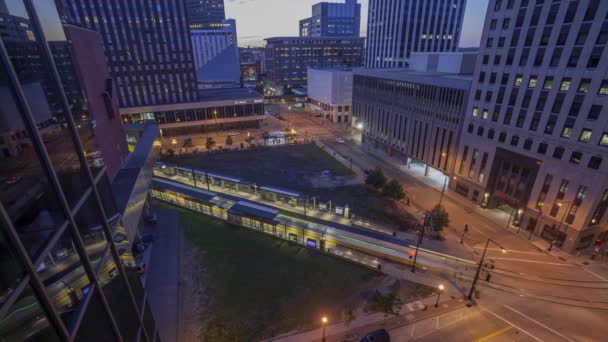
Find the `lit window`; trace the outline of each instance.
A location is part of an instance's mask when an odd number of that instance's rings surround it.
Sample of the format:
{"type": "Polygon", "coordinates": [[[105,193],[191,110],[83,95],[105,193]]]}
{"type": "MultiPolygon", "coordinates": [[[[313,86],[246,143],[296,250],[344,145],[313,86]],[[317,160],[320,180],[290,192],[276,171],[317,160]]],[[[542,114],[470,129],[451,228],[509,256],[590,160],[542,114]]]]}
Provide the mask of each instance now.
{"type": "Polygon", "coordinates": [[[601,95],[608,95],[608,80],[603,80],[598,93],[601,95]]]}
{"type": "Polygon", "coordinates": [[[515,79],[514,84],[516,86],[520,86],[522,82],[523,79],[521,75],[517,75],[515,79]]]}
{"type": "Polygon", "coordinates": [[[533,88],[536,87],[537,83],[537,79],[536,76],[534,76],[530,78],[528,86],[529,88],[533,88]]]}
{"type": "Polygon", "coordinates": [[[582,93],[588,93],[591,81],[590,79],[582,79],[581,81],[578,89],[577,92],[582,93]]]}
{"type": "Polygon", "coordinates": [[[552,88],[553,78],[554,77],[548,76],[550,77],[546,77],[543,86],[544,89],[549,90],[552,88]]]}
{"type": "Polygon", "coordinates": [[[483,110],[482,117],[483,119],[487,119],[488,117],[488,110],[483,110]]]}
{"type": "Polygon", "coordinates": [[[586,143],[590,141],[592,133],[592,130],[590,129],[583,129],[578,141],[586,143]]]}
{"type": "Polygon", "coordinates": [[[599,144],[602,146],[608,146],[608,132],[604,132],[602,136],[599,144]]]}
{"type": "Polygon", "coordinates": [[[568,91],[570,87],[571,81],[571,79],[569,78],[564,78],[560,86],[560,91],[568,91]]]}
{"type": "Polygon", "coordinates": [[[472,116],[475,117],[479,116],[478,115],[478,108],[476,107],[474,107],[472,112],[472,116]]]}

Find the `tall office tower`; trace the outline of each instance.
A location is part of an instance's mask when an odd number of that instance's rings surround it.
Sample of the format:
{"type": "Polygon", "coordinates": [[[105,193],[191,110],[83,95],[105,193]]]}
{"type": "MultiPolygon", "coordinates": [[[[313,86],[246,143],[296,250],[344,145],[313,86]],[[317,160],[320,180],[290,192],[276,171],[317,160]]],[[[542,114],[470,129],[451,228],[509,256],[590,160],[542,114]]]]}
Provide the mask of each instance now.
{"type": "Polygon", "coordinates": [[[197,79],[199,87],[206,88],[229,87],[238,87],[240,84],[240,73],[239,52],[237,44],[237,38],[236,23],[234,19],[226,19],[222,21],[222,26],[210,29],[200,30],[196,29],[191,31],[192,43],[197,79]]]}
{"type": "Polygon", "coordinates": [[[222,27],[222,21],[225,19],[224,0],[187,0],[187,12],[190,29],[217,29],[222,27]]]}
{"type": "MultiPolygon", "coordinates": [[[[109,77],[100,37],[96,32],[82,29],[63,29],[54,10],[39,11],[42,18],[36,16],[33,3],[38,7],[39,1],[23,0],[27,13],[11,13],[28,19],[34,43],[38,44],[41,63],[48,68],[54,90],[65,98],[54,57],[46,37],[59,32],[70,40],[70,49],[79,51],[76,55],[86,58],[76,68],[83,68],[82,82],[86,87],[90,107],[94,107],[96,124],[85,125],[73,119],[68,101],[61,100],[65,115],[58,121],[52,114],[49,102],[39,79],[18,73],[14,61],[24,57],[7,50],[2,37],[0,42],[0,132],[9,139],[0,139],[1,166],[0,171],[0,341],[158,341],[157,332],[136,265],[132,244],[138,236],[137,225],[141,220],[150,173],[142,169],[147,165],[153,165],[159,150],[153,146],[159,129],[156,125],[146,126],[147,132],[119,172],[110,171],[108,166],[88,152],[104,150],[102,139],[115,139],[110,133],[120,122],[119,117],[112,117],[108,105],[117,110],[117,100],[104,101],[105,80],[109,77]],[[41,28],[40,22],[45,23],[45,33],[41,28]]],[[[115,146],[119,141],[113,141],[111,150],[120,153],[115,146]]],[[[9,9],[19,0],[12,0],[9,9]]]]}
{"type": "Polygon", "coordinates": [[[191,102],[197,100],[197,90],[190,35],[186,14],[185,0],[164,0],[155,5],[146,0],[133,0],[124,5],[118,0],[105,1],[99,0],[88,1],[82,0],[55,0],[64,21],[99,32],[102,36],[112,75],[118,87],[120,107],[134,107],[191,102]]]}
{"type": "Polygon", "coordinates": [[[366,67],[371,68],[394,68],[407,66],[409,57],[412,52],[453,52],[458,48],[466,4],[466,0],[370,0],[369,4],[367,36],[367,50],[366,67]]]}
{"type": "Polygon", "coordinates": [[[461,140],[455,180],[451,184],[458,193],[484,207],[504,209],[510,222],[569,252],[589,251],[607,239],[608,179],[608,65],[608,2],[599,0],[561,1],[491,0],[487,11],[480,50],[465,121],[465,132],[461,140]]]}
{"type": "Polygon", "coordinates": [[[354,37],[333,38],[325,37],[273,37],[266,38],[265,59],[265,70],[268,80],[277,93],[281,93],[290,88],[307,87],[307,68],[348,68],[361,67],[363,62],[364,38],[354,37]]]}
{"type": "Polygon", "coordinates": [[[344,3],[335,3],[321,2],[312,6],[312,16],[300,21],[300,37],[359,37],[360,33],[361,5],[357,3],[357,0],[344,0],[344,3]]]}

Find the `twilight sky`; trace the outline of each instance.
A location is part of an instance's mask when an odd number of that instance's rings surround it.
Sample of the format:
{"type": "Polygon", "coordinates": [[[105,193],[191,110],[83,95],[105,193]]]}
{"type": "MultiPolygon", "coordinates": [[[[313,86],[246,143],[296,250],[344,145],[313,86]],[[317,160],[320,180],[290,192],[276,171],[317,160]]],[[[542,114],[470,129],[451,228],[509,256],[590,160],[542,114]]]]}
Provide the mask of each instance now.
{"type": "MultiPolygon", "coordinates": [[[[238,40],[240,46],[263,46],[263,39],[274,36],[298,36],[298,20],[311,16],[311,5],[323,0],[225,0],[226,16],[237,20],[238,40]]],[[[479,46],[479,42],[487,7],[488,0],[468,0],[465,15],[460,47],[479,46]]],[[[362,4],[361,37],[366,35],[368,0],[358,0],[362,4]]],[[[331,0],[336,3],[341,1],[331,0]]]]}

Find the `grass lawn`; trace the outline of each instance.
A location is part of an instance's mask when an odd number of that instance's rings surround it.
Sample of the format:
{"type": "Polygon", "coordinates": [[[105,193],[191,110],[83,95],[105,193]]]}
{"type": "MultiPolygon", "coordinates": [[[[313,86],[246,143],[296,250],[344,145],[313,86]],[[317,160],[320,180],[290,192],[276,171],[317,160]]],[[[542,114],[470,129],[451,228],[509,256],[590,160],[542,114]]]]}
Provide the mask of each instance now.
{"type": "Polygon", "coordinates": [[[202,336],[205,341],[254,341],[299,329],[311,327],[317,324],[322,314],[328,314],[333,321],[339,320],[339,312],[347,304],[353,305],[353,298],[361,298],[360,290],[379,276],[376,272],[281,241],[208,217],[180,209],[180,223],[187,240],[198,248],[205,271],[205,291],[210,296],[202,336]]]}
{"type": "Polygon", "coordinates": [[[353,175],[352,171],[337,161],[327,153],[313,144],[301,144],[297,145],[261,148],[256,150],[235,151],[210,154],[206,153],[192,154],[171,157],[163,156],[163,161],[187,167],[202,169],[255,182],[261,185],[267,185],[281,187],[297,191],[303,191],[310,188],[309,176],[318,176],[323,170],[329,170],[335,176],[342,176],[353,175]]]}
{"type": "Polygon", "coordinates": [[[351,185],[332,188],[318,188],[312,189],[312,194],[320,197],[323,202],[330,200],[335,204],[341,206],[348,204],[350,208],[350,212],[356,216],[361,217],[391,226],[398,227],[402,229],[411,228],[417,220],[397,208],[395,203],[383,196],[381,192],[372,190],[364,185],[351,185]]]}

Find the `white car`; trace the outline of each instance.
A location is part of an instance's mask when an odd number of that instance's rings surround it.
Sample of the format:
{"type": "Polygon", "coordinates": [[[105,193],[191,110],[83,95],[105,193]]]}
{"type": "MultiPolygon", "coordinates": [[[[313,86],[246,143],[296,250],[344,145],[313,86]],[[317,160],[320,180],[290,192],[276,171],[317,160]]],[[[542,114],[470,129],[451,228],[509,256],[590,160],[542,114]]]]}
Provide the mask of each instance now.
{"type": "Polygon", "coordinates": [[[227,135],[232,136],[240,135],[240,133],[238,132],[231,132],[227,135]]]}
{"type": "Polygon", "coordinates": [[[340,143],[344,143],[346,141],[344,139],[340,138],[336,138],[336,142],[340,143]]]}

